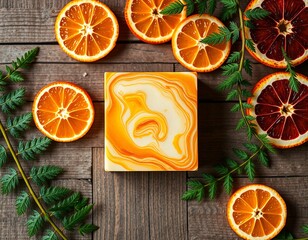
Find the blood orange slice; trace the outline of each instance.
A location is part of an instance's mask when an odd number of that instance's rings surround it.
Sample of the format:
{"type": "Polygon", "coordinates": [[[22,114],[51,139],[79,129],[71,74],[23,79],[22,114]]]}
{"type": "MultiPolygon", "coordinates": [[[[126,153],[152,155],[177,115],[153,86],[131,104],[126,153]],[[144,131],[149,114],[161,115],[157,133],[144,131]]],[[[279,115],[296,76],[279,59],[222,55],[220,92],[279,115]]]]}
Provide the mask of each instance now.
{"type": "Polygon", "coordinates": [[[257,130],[259,134],[267,133],[270,141],[274,146],[281,148],[290,148],[302,144],[308,140],[308,79],[306,76],[298,74],[298,79],[300,83],[299,91],[296,94],[289,86],[289,82],[290,74],[285,72],[279,72],[267,76],[260,80],[253,89],[253,96],[246,101],[254,107],[248,110],[248,114],[256,118],[257,130]]]}
{"type": "Polygon", "coordinates": [[[283,56],[281,48],[283,48],[292,61],[293,65],[298,65],[303,62],[308,58],[308,2],[305,0],[252,0],[247,7],[246,10],[253,9],[259,7],[267,10],[270,14],[269,16],[261,20],[253,20],[254,29],[245,28],[245,34],[247,38],[252,40],[256,49],[256,53],[247,48],[248,52],[257,60],[262,63],[271,67],[278,68],[286,68],[286,62],[283,56]]]}

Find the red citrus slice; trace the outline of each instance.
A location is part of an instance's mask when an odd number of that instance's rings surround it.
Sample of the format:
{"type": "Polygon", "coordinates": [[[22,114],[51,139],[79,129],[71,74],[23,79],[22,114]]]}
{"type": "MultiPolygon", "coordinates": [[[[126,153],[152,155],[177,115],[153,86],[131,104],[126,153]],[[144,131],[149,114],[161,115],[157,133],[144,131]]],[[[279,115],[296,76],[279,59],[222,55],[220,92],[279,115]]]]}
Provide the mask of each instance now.
{"type": "Polygon", "coordinates": [[[246,101],[254,107],[248,110],[248,114],[256,118],[257,130],[259,134],[267,133],[270,141],[274,146],[281,148],[288,148],[300,145],[308,140],[308,78],[300,73],[297,77],[300,83],[299,92],[294,92],[289,86],[289,82],[290,74],[285,72],[277,72],[269,75],[260,80],[253,89],[253,96],[246,101]]]}
{"type": "Polygon", "coordinates": [[[254,29],[245,28],[245,34],[247,39],[252,39],[257,52],[254,52],[247,48],[248,52],[257,60],[262,63],[271,67],[278,68],[286,68],[286,62],[283,56],[281,48],[283,48],[292,61],[294,65],[298,65],[303,62],[308,58],[308,0],[252,0],[247,7],[245,11],[259,7],[267,10],[270,14],[269,16],[261,20],[253,20],[254,29]]]}

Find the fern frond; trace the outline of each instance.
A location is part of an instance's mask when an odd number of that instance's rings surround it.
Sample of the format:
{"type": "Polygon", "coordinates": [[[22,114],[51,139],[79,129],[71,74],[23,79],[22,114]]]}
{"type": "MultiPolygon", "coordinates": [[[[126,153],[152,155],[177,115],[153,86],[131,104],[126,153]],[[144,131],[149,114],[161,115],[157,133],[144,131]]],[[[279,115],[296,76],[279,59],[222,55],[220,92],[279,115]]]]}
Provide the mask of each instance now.
{"type": "Polygon", "coordinates": [[[15,189],[19,182],[18,175],[17,171],[15,169],[11,168],[9,168],[9,173],[4,175],[0,180],[1,184],[1,188],[2,194],[6,194],[5,195],[9,193],[13,190],[15,189]]]}
{"type": "Polygon", "coordinates": [[[77,192],[68,197],[60,202],[59,202],[49,209],[51,211],[68,211],[73,210],[78,203],[79,203],[81,196],[81,194],[77,192]]]}
{"type": "Polygon", "coordinates": [[[16,203],[15,203],[17,214],[20,215],[24,214],[30,205],[30,197],[28,193],[24,191],[22,191],[20,195],[16,198],[16,203]]]}
{"type": "Polygon", "coordinates": [[[78,230],[78,231],[83,237],[86,234],[90,234],[98,229],[99,229],[99,227],[93,224],[84,224],[80,226],[78,230]]]}
{"type": "Polygon", "coordinates": [[[56,233],[49,229],[47,230],[46,230],[43,237],[42,236],[42,240],[58,240],[58,238],[56,234],[56,233]]]}
{"type": "Polygon", "coordinates": [[[13,137],[18,138],[21,136],[21,133],[28,129],[30,127],[29,123],[30,124],[32,120],[32,113],[25,113],[25,114],[13,118],[13,120],[10,116],[7,120],[7,129],[13,137]]]}
{"type": "Polygon", "coordinates": [[[7,152],[6,148],[2,145],[0,145],[0,168],[7,162],[8,156],[7,157],[7,152]]]}
{"type": "Polygon", "coordinates": [[[93,208],[93,204],[92,204],[84,207],[69,217],[65,217],[63,221],[63,225],[66,230],[74,230],[77,225],[82,223],[88,215],[92,209],[93,208]]]}
{"type": "Polygon", "coordinates": [[[19,88],[6,94],[0,97],[0,103],[1,109],[4,113],[9,114],[13,111],[16,110],[17,107],[21,106],[24,102],[25,89],[23,88],[19,88]]]}
{"type": "Polygon", "coordinates": [[[178,14],[182,12],[185,6],[185,4],[183,4],[181,0],[176,0],[178,1],[173,2],[169,5],[164,8],[164,9],[160,11],[160,14],[167,15],[169,15],[178,14]]]}
{"type": "Polygon", "coordinates": [[[37,234],[42,228],[44,223],[44,219],[38,211],[34,210],[32,215],[30,215],[28,219],[27,224],[28,235],[31,237],[37,234]]]}
{"type": "Polygon", "coordinates": [[[38,137],[40,138],[35,138],[32,140],[25,142],[19,142],[18,149],[18,154],[20,154],[21,155],[23,159],[30,161],[31,160],[35,160],[37,155],[41,154],[44,150],[45,151],[52,141],[49,138],[45,137],[38,137]]]}
{"type": "Polygon", "coordinates": [[[72,191],[68,189],[63,187],[48,187],[43,186],[40,190],[40,196],[46,204],[50,205],[66,197],[66,196],[72,191]]]}
{"type": "Polygon", "coordinates": [[[46,166],[36,167],[32,167],[30,172],[30,176],[35,183],[39,186],[44,186],[42,185],[48,184],[49,181],[54,179],[55,178],[60,174],[64,171],[63,170],[61,167],[50,165],[44,165],[46,166]]]}

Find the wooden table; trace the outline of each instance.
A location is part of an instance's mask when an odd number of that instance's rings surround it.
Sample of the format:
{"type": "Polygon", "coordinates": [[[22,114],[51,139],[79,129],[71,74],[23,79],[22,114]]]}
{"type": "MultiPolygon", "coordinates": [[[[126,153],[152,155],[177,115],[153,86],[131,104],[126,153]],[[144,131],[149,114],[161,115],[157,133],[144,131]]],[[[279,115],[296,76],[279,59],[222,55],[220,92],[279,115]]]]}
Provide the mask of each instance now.
{"type": "MultiPolygon", "coordinates": [[[[226,157],[232,155],[232,148],[241,145],[245,138],[245,132],[235,132],[235,126],[240,116],[230,112],[231,103],[225,101],[225,93],[217,92],[216,87],[223,79],[219,70],[208,74],[199,74],[199,160],[200,168],[198,172],[155,172],[133,173],[108,173],[103,171],[104,149],[104,116],[103,74],[107,71],[187,71],[173,58],[170,43],[156,46],[139,42],[129,31],[125,22],[123,12],[125,0],[107,0],[103,1],[116,13],[120,26],[120,36],[116,47],[106,58],[94,63],[81,63],[73,60],[63,52],[55,41],[54,30],[54,22],[58,12],[70,0],[0,0],[0,52],[1,70],[14,59],[33,47],[40,46],[40,52],[36,62],[29,70],[25,71],[26,81],[22,84],[27,90],[27,103],[24,111],[30,110],[33,98],[37,91],[46,84],[58,80],[70,81],[80,85],[88,91],[94,102],[96,113],[94,124],[88,134],[80,140],[72,143],[53,143],[47,152],[41,156],[37,165],[54,164],[64,167],[66,171],[55,184],[71,187],[89,197],[95,204],[92,221],[101,228],[91,237],[70,236],[71,239],[94,239],[98,240],[123,239],[141,240],[152,239],[164,240],[201,239],[217,240],[238,239],[228,225],[226,218],[226,204],[229,196],[224,193],[219,194],[217,199],[213,201],[206,200],[200,203],[195,201],[187,202],[180,200],[181,196],[186,189],[186,180],[200,177],[202,172],[213,172],[212,166],[220,162],[226,157]]],[[[264,183],[278,190],[286,201],[288,209],[287,229],[299,237],[303,235],[300,226],[308,223],[308,166],[307,162],[308,158],[307,144],[288,150],[280,150],[271,157],[271,167],[267,169],[258,165],[256,183],[264,183]]],[[[0,195],[0,239],[28,239],[25,225],[26,217],[17,217],[14,206],[16,194],[10,194],[6,196],[0,195]]],[[[277,70],[266,67],[251,59],[253,63],[253,76],[247,80],[255,83],[264,76],[277,70]]],[[[235,188],[245,185],[250,181],[244,176],[235,178],[235,188]]],[[[297,71],[308,75],[307,63],[297,67],[297,71]]],[[[30,138],[40,134],[35,128],[26,137],[30,138]]],[[[22,162],[26,169],[33,164],[22,162]]],[[[2,176],[7,170],[7,166],[0,171],[2,176]]],[[[243,6],[249,1],[245,0],[243,6]]]]}

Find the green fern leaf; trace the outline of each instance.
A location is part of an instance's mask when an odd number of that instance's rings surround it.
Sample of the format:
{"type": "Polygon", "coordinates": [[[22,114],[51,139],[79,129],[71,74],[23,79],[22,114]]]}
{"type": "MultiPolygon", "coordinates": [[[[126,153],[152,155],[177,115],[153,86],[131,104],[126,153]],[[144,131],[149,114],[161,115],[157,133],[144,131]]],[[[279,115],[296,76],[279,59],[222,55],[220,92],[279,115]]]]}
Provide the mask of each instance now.
{"type": "Polygon", "coordinates": [[[240,59],[241,53],[237,51],[233,52],[232,52],[229,57],[227,61],[227,63],[231,63],[238,62],[240,59]]]}
{"type": "Polygon", "coordinates": [[[48,229],[44,234],[44,237],[43,235],[42,240],[58,240],[58,238],[56,234],[56,233],[51,230],[48,229]]]}
{"type": "Polygon", "coordinates": [[[214,182],[216,180],[214,176],[210,174],[202,173],[202,178],[203,178],[205,182],[210,183],[214,182]]]}
{"type": "Polygon", "coordinates": [[[223,70],[222,75],[225,76],[229,76],[236,72],[236,70],[237,72],[239,67],[238,63],[232,63],[224,65],[220,68],[223,70]]]}
{"type": "Polygon", "coordinates": [[[265,18],[270,15],[270,12],[266,11],[266,10],[259,7],[256,8],[247,10],[244,14],[247,15],[245,16],[251,20],[260,20],[265,18]]]}
{"type": "Polygon", "coordinates": [[[28,68],[30,63],[32,63],[35,59],[39,52],[39,48],[37,47],[35,48],[30,50],[25,53],[20,59],[18,58],[17,57],[17,62],[18,63],[14,62],[15,64],[12,63],[13,67],[14,65],[14,70],[19,69],[17,68],[21,68],[25,69],[28,68]]]}
{"type": "Polygon", "coordinates": [[[182,12],[185,6],[181,1],[182,0],[178,0],[174,2],[173,2],[167,6],[162,10],[161,9],[160,14],[167,15],[169,15],[178,14],[182,12]]]}
{"type": "Polygon", "coordinates": [[[31,237],[37,234],[42,228],[44,223],[44,219],[40,214],[38,211],[34,210],[32,215],[30,215],[28,219],[27,224],[28,235],[31,237]]]}
{"type": "Polygon", "coordinates": [[[253,41],[251,39],[247,39],[245,40],[245,44],[251,51],[255,52],[255,47],[253,41]]]}
{"type": "Polygon", "coordinates": [[[255,169],[254,164],[250,159],[245,166],[244,168],[248,177],[250,181],[253,181],[255,177],[255,169]]]}
{"type": "Polygon", "coordinates": [[[293,68],[292,62],[290,58],[287,55],[284,49],[282,47],[282,53],[284,57],[287,64],[287,66],[286,71],[290,73],[289,84],[290,88],[294,91],[298,93],[300,84],[297,78],[297,75],[293,68]]]}
{"type": "Polygon", "coordinates": [[[8,158],[6,148],[2,145],[0,145],[0,168],[3,167],[4,164],[6,163],[8,158]]]}
{"type": "Polygon", "coordinates": [[[206,13],[208,6],[208,0],[197,0],[197,5],[198,13],[201,15],[205,13],[206,13]]]}
{"type": "Polygon", "coordinates": [[[263,166],[268,167],[269,167],[270,163],[268,156],[266,152],[262,150],[261,149],[258,155],[258,159],[263,166]]]}
{"type": "Polygon", "coordinates": [[[242,150],[237,148],[234,148],[232,149],[235,155],[240,159],[244,161],[248,159],[249,157],[249,156],[246,152],[242,150]]]}
{"type": "Polygon", "coordinates": [[[83,237],[85,234],[89,234],[97,230],[98,228],[99,230],[99,227],[93,224],[84,224],[80,226],[78,230],[78,231],[83,237]]]}
{"type": "Polygon", "coordinates": [[[236,112],[240,110],[240,105],[241,104],[238,103],[234,104],[230,110],[232,112],[236,112]]]}
{"type": "Polygon", "coordinates": [[[41,154],[44,150],[45,151],[52,141],[49,138],[45,137],[38,137],[40,138],[35,138],[32,140],[25,142],[19,142],[18,149],[18,154],[20,154],[21,155],[23,159],[30,161],[31,160],[35,160],[37,155],[41,154]]]}
{"type": "Polygon", "coordinates": [[[83,197],[82,199],[78,201],[78,202],[75,206],[75,210],[80,210],[85,207],[88,203],[89,202],[89,198],[83,197]]]}
{"type": "Polygon", "coordinates": [[[230,23],[230,27],[229,28],[231,29],[232,37],[232,44],[234,44],[239,38],[240,32],[239,28],[235,22],[231,21],[230,23]]]}
{"type": "Polygon", "coordinates": [[[233,179],[231,175],[232,174],[227,174],[224,179],[224,181],[223,185],[225,190],[227,194],[230,194],[232,190],[233,186],[233,179]]]}
{"type": "Polygon", "coordinates": [[[190,16],[194,11],[194,4],[195,4],[193,0],[184,0],[186,3],[186,12],[187,16],[190,16]]]}
{"type": "Polygon", "coordinates": [[[216,196],[217,190],[217,183],[215,180],[213,183],[212,181],[209,185],[208,191],[209,197],[212,201],[216,196]]]}
{"type": "Polygon", "coordinates": [[[222,91],[225,90],[230,89],[236,84],[242,80],[242,76],[240,72],[238,71],[235,72],[222,82],[218,85],[218,90],[222,91]]]}
{"type": "Polygon", "coordinates": [[[20,72],[16,70],[17,71],[15,71],[11,73],[9,78],[14,82],[16,82],[16,83],[24,81],[24,79],[20,72]]]}
{"type": "Polygon", "coordinates": [[[66,188],[60,187],[50,187],[46,188],[44,185],[40,190],[40,196],[43,200],[45,203],[49,205],[61,200],[62,199],[66,197],[70,192],[70,190],[66,188]]]}
{"type": "Polygon", "coordinates": [[[57,166],[49,165],[44,165],[46,166],[36,167],[32,167],[31,171],[30,172],[30,176],[32,179],[38,186],[42,186],[43,185],[48,184],[49,181],[54,179],[55,178],[64,171],[63,170],[63,169],[57,166]]]}
{"type": "Polygon", "coordinates": [[[76,226],[82,223],[88,215],[92,209],[93,208],[93,204],[91,204],[84,207],[69,217],[65,217],[63,221],[63,227],[67,230],[74,230],[76,226]]]}
{"type": "Polygon", "coordinates": [[[220,175],[222,175],[222,176],[227,174],[229,170],[228,169],[228,168],[221,164],[219,164],[214,167],[214,168],[216,172],[220,175]]]}
{"type": "Polygon", "coordinates": [[[197,198],[198,190],[191,189],[187,189],[189,190],[185,191],[181,197],[181,199],[186,201],[195,200],[197,198]]]}
{"type": "Polygon", "coordinates": [[[254,29],[255,27],[252,22],[253,21],[247,20],[244,21],[245,26],[249,28],[250,29],[254,29]]]}
{"type": "Polygon", "coordinates": [[[245,143],[243,144],[251,153],[255,153],[259,150],[259,146],[253,143],[245,143]]]}
{"type": "Polygon", "coordinates": [[[32,120],[32,113],[25,113],[24,115],[18,116],[13,119],[10,116],[7,120],[7,129],[13,137],[18,138],[20,137],[22,132],[28,129],[32,120]]]}
{"type": "Polygon", "coordinates": [[[227,27],[220,27],[218,28],[219,32],[218,33],[216,32],[212,33],[208,36],[205,38],[200,41],[205,44],[214,45],[229,41],[231,39],[232,35],[232,34],[227,27]]]}
{"type": "Polygon", "coordinates": [[[48,210],[52,211],[69,211],[73,210],[75,206],[79,203],[81,196],[81,194],[77,192],[78,193],[74,193],[70,196],[60,202],[59,202],[48,210]]]}
{"type": "Polygon", "coordinates": [[[16,203],[15,203],[17,214],[20,215],[24,214],[30,205],[30,197],[28,193],[24,191],[22,191],[20,195],[16,198],[16,203]]]}
{"type": "Polygon", "coordinates": [[[1,184],[1,188],[2,194],[6,195],[7,194],[14,190],[18,184],[19,183],[18,174],[16,170],[12,168],[9,168],[9,173],[4,175],[0,180],[1,184]]]}
{"type": "Polygon", "coordinates": [[[235,169],[239,167],[239,165],[235,160],[228,158],[227,157],[226,162],[227,166],[231,169],[235,169]]]}
{"type": "Polygon", "coordinates": [[[217,1],[215,0],[208,0],[208,13],[211,15],[213,15],[214,11],[215,11],[217,4],[216,5],[217,1]]]}
{"type": "Polygon", "coordinates": [[[228,101],[236,99],[238,96],[238,91],[235,89],[232,90],[227,94],[226,101],[228,101]]]}
{"type": "Polygon", "coordinates": [[[252,76],[252,68],[251,63],[249,59],[245,59],[243,65],[244,68],[247,74],[250,74],[248,75],[252,76]]]}
{"type": "Polygon", "coordinates": [[[25,89],[23,88],[19,88],[6,94],[1,97],[0,98],[0,104],[1,108],[4,113],[9,114],[13,111],[16,110],[17,107],[21,106],[24,102],[25,89]]]}
{"type": "Polygon", "coordinates": [[[307,234],[308,234],[308,224],[304,225],[302,227],[304,233],[307,234]]]}
{"type": "Polygon", "coordinates": [[[238,122],[235,129],[237,130],[242,129],[245,125],[246,124],[244,119],[242,117],[238,122]]]}
{"type": "Polygon", "coordinates": [[[290,234],[292,233],[289,233],[284,230],[283,230],[274,238],[272,239],[275,240],[294,240],[294,237],[290,234]]]}

